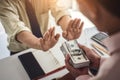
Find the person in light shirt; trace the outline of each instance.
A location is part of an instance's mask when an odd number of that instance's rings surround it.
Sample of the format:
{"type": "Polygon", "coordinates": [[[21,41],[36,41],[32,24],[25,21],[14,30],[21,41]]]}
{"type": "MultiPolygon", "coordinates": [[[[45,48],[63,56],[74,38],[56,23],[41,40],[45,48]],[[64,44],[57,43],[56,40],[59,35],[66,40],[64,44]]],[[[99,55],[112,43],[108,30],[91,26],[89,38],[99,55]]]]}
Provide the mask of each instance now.
{"type": "Polygon", "coordinates": [[[94,50],[90,49],[83,45],[80,45],[80,49],[81,47],[86,53],[86,54],[90,60],[91,61],[89,67],[86,67],[78,69],[73,67],[72,66],[69,62],[69,55],[67,55],[65,60],[66,66],[66,67],[70,72],[71,75],[77,80],[120,80],[120,46],[119,42],[120,38],[120,11],[119,9],[120,5],[120,1],[118,0],[77,0],[79,7],[80,11],[95,24],[98,30],[101,31],[108,33],[109,37],[104,40],[104,44],[107,46],[109,53],[110,57],[106,58],[101,57],[97,55],[97,54],[94,50]],[[93,69],[95,71],[99,71],[96,74],[92,75],[89,73],[90,69],[93,69]]]}
{"type": "Polygon", "coordinates": [[[49,16],[50,11],[53,17],[54,17],[57,24],[60,25],[63,31],[63,37],[68,40],[76,39],[81,35],[77,33],[81,33],[81,29],[83,25],[83,21],[82,23],[80,19],[74,19],[74,20],[71,18],[69,13],[65,7],[57,4],[59,0],[0,0],[0,18],[3,25],[8,36],[8,48],[13,54],[17,52],[19,52],[25,50],[29,48],[33,48],[41,50],[46,51],[51,48],[56,44],[58,40],[60,35],[59,34],[55,34],[55,29],[53,28],[49,28],[51,29],[47,30],[48,28],[49,16]],[[40,26],[39,26],[43,35],[43,37],[38,38],[32,34],[30,22],[28,17],[26,9],[26,4],[29,2],[31,4],[35,12],[35,16],[37,17],[37,20],[40,26]],[[72,27],[76,27],[78,29],[76,29],[72,27]]]}

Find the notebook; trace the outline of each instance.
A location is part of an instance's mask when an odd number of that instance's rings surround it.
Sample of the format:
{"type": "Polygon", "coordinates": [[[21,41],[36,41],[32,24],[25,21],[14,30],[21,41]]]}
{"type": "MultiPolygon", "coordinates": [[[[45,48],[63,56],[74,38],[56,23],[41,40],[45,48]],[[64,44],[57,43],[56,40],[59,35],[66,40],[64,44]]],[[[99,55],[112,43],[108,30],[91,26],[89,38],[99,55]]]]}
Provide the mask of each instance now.
{"type": "Polygon", "coordinates": [[[55,58],[51,51],[45,52],[38,50],[31,52],[27,52],[24,54],[18,56],[18,57],[20,61],[23,66],[23,67],[27,73],[30,79],[33,80],[39,79],[51,74],[56,72],[60,70],[65,68],[65,65],[60,63],[57,59],[56,56],[55,58]]]}

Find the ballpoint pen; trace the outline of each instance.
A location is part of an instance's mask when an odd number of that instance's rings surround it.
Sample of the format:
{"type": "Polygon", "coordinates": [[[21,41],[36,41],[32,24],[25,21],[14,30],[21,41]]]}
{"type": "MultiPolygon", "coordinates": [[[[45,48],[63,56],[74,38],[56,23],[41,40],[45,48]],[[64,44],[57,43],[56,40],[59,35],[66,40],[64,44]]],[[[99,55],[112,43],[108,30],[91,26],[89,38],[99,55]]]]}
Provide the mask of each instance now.
{"type": "Polygon", "coordinates": [[[100,51],[108,54],[108,50],[104,49],[106,48],[101,47],[98,45],[94,43],[91,44],[92,46],[93,47],[100,51]]]}
{"type": "Polygon", "coordinates": [[[92,44],[91,44],[94,49],[102,55],[103,55],[105,54],[101,52],[97,47],[92,44]]]}

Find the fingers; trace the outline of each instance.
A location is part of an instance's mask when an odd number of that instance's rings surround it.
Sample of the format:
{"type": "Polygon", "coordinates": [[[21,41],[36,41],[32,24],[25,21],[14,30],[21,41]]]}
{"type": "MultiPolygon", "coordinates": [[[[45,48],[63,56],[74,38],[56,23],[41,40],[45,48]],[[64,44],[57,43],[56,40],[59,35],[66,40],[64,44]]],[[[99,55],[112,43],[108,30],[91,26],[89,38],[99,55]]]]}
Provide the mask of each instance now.
{"type": "Polygon", "coordinates": [[[93,50],[88,48],[88,47],[81,45],[80,44],[80,48],[82,48],[85,52],[87,56],[90,60],[97,59],[95,58],[100,59],[100,56],[93,50]]]}
{"type": "Polygon", "coordinates": [[[67,31],[63,31],[62,35],[66,40],[68,35],[67,32],[67,31]]]}
{"type": "Polygon", "coordinates": [[[51,28],[49,31],[50,39],[48,40],[53,40],[53,42],[55,41],[59,41],[58,40],[60,36],[60,34],[56,34],[55,36],[55,27],[51,28]]]}
{"type": "Polygon", "coordinates": [[[60,34],[56,34],[55,36],[55,27],[52,28],[50,34],[51,32],[51,37],[50,35],[51,38],[49,39],[53,39],[57,41],[58,41],[58,40],[60,36],[60,34]]]}
{"type": "Polygon", "coordinates": [[[70,58],[69,54],[66,54],[65,61],[66,67],[68,70],[72,70],[73,68],[74,67],[70,65],[69,60],[70,62],[70,58]]]}
{"type": "Polygon", "coordinates": [[[55,39],[57,42],[60,36],[60,34],[56,34],[55,39]]]}
{"type": "Polygon", "coordinates": [[[81,45],[78,46],[82,49],[83,49],[88,57],[92,56],[94,52],[89,48],[85,46],[81,45]]]}
{"type": "Polygon", "coordinates": [[[76,31],[75,32],[80,34],[82,31],[82,27],[83,29],[84,22],[82,22],[79,18],[77,21],[76,28],[75,26],[76,31]]]}
{"type": "Polygon", "coordinates": [[[77,29],[82,29],[83,25],[83,22],[79,19],[75,18],[77,19],[72,20],[71,24],[72,28],[77,29]]]}
{"type": "Polygon", "coordinates": [[[73,21],[73,31],[76,33],[79,29],[78,28],[80,24],[80,20],[76,19],[73,21]],[[78,23],[78,24],[77,25],[77,23],[78,23]]]}
{"type": "Polygon", "coordinates": [[[75,18],[77,19],[71,20],[70,21],[66,30],[67,31],[62,32],[64,33],[62,34],[65,39],[70,40],[79,38],[79,37],[81,34],[84,23],[82,22],[80,21],[82,20],[75,18]]]}
{"type": "Polygon", "coordinates": [[[94,50],[82,45],[79,45],[79,47],[83,49],[86,53],[93,53],[91,54],[96,53],[94,54],[98,55],[94,50]]]}
{"type": "Polygon", "coordinates": [[[78,19],[76,18],[73,22],[73,28],[76,28],[76,30],[78,26],[79,28],[80,23],[80,19],[78,19]]]}
{"type": "Polygon", "coordinates": [[[81,33],[83,28],[84,22],[81,22],[80,26],[78,28],[78,33],[82,34],[81,33]]]}
{"type": "Polygon", "coordinates": [[[56,34],[55,36],[55,27],[51,28],[44,34],[44,35],[42,39],[40,39],[40,41],[42,48],[41,49],[45,51],[53,47],[57,42],[60,36],[60,34],[56,34]]]}
{"type": "Polygon", "coordinates": [[[47,31],[43,37],[44,42],[45,41],[48,41],[50,38],[49,32],[47,31]]]}
{"type": "Polygon", "coordinates": [[[54,26],[51,30],[51,38],[53,38],[55,34],[55,28],[54,26]]]}
{"type": "Polygon", "coordinates": [[[76,31],[78,28],[76,28],[80,26],[80,19],[77,19],[77,18],[73,20],[69,20],[71,21],[69,22],[67,30],[71,30],[69,31],[74,30],[76,31]]]}
{"type": "Polygon", "coordinates": [[[55,30],[54,32],[55,29],[54,26],[52,29],[51,27],[48,31],[49,35],[49,39],[50,41],[52,37],[54,37],[55,30]]]}
{"type": "Polygon", "coordinates": [[[87,53],[91,52],[92,50],[85,46],[81,45],[78,46],[81,48],[87,53]]]}
{"type": "Polygon", "coordinates": [[[43,50],[43,48],[44,42],[42,38],[40,38],[40,49],[43,50]]]}
{"type": "Polygon", "coordinates": [[[71,30],[73,26],[73,20],[70,20],[70,21],[67,28],[68,31],[72,31],[71,30]]]}
{"type": "Polygon", "coordinates": [[[53,28],[55,27],[51,28],[47,31],[43,37],[44,41],[48,41],[52,39],[50,38],[53,38],[55,33],[55,28],[53,28]]]}
{"type": "Polygon", "coordinates": [[[82,30],[84,23],[85,22],[81,22],[79,29],[82,30]]]}
{"type": "Polygon", "coordinates": [[[66,62],[67,62],[71,59],[70,58],[69,54],[66,54],[65,61],[66,62]]]}

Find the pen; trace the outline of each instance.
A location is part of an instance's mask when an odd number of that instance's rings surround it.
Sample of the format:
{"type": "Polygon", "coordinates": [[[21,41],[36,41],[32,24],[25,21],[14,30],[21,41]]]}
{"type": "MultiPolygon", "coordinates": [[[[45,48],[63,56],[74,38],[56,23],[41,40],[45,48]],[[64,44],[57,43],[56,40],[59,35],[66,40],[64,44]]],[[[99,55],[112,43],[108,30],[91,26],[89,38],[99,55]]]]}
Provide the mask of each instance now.
{"type": "Polygon", "coordinates": [[[92,44],[92,47],[102,55],[104,55],[99,49],[92,44]]]}
{"type": "Polygon", "coordinates": [[[108,51],[104,48],[103,48],[98,45],[94,43],[90,44],[95,48],[96,48],[100,51],[104,51],[103,52],[108,54],[108,51]]]}

